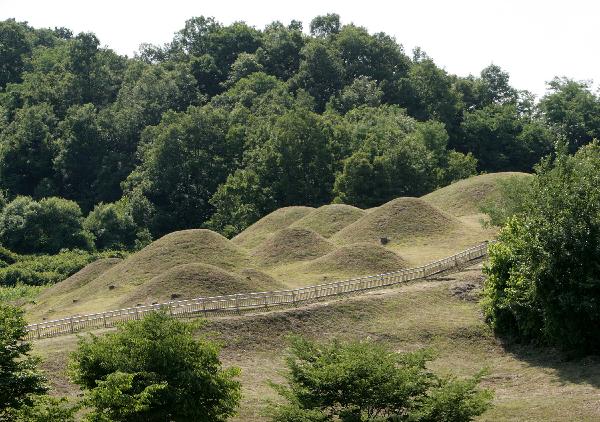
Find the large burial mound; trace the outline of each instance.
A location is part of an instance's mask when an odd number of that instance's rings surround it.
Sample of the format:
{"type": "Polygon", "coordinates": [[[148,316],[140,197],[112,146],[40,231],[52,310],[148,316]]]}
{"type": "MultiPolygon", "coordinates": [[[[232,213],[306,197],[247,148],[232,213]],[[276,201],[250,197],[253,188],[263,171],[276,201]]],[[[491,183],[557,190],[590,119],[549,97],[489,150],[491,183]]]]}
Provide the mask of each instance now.
{"type": "Polygon", "coordinates": [[[140,304],[162,303],[172,300],[186,299],[242,293],[282,289],[282,285],[269,276],[256,270],[243,271],[239,274],[229,272],[214,266],[200,263],[190,263],[176,266],[153,278],[125,296],[119,306],[133,306],[140,304]]]}
{"type": "Polygon", "coordinates": [[[371,243],[357,243],[341,247],[325,255],[306,264],[305,269],[312,273],[330,273],[348,275],[348,276],[385,273],[408,267],[407,262],[398,255],[382,246],[371,243]]]}
{"type": "Polygon", "coordinates": [[[290,206],[276,210],[259,220],[232,239],[235,244],[247,249],[251,249],[257,246],[272,234],[280,230],[288,227],[296,221],[302,218],[314,210],[312,207],[296,206],[290,206]]]}
{"type": "Polygon", "coordinates": [[[461,222],[423,200],[418,198],[398,198],[374,209],[352,224],[346,227],[330,238],[336,242],[347,244],[362,242],[379,242],[383,237],[394,243],[405,243],[415,239],[448,234],[461,227],[461,222]]]}
{"type": "Polygon", "coordinates": [[[54,294],[44,303],[40,303],[31,310],[34,315],[38,314],[51,317],[77,313],[86,313],[113,308],[129,294],[134,294],[135,290],[148,281],[180,265],[195,263],[210,265],[230,272],[249,267],[249,260],[246,252],[221,235],[209,230],[198,229],[174,232],[159,239],[121,262],[92,278],[79,273],[55,286],[54,294]]]}
{"type": "Polygon", "coordinates": [[[332,204],[320,207],[311,212],[291,225],[291,227],[298,228],[303,228],[311,230],[327,238],[331,236],[340,230],[362,217],[366,212],[353,206],[342,204],[332,204]]]}
{"type": "Polygon", "coordinates": [[[252,251],[252,256],[255,257],[259,264],[269,266],[314,259],[324,255],[333,250],[335,247],[322,236],[308,229],[296,228],[286,228],[275,233],[252,251]]]}
{"type": "Polygon", "coordinates": [[[531,177],[531,175],[526,173],[512,172],[501,172],[475,176],[461,180],[423,196],[422,199],[435,206],[457,217],[481,213],[480,208],[483,203],[490,200],[498,199],[500,195],[499,186],[499,182],[515,177],[520,178],[531,177]]]}

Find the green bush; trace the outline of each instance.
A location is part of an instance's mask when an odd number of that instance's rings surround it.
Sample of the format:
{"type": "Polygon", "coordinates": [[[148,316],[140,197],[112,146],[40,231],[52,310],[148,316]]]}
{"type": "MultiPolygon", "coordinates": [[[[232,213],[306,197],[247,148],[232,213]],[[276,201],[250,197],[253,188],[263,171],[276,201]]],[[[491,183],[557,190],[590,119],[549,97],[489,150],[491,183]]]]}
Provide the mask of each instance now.
{"type": "Polygon", "coordinates": [[[117,332],[98,337],[81,338],[77,350],[73,353],[70,368],[72,380],[86,390],[84,402],[93,409],[88,416],[88,421],[216,421],[224,421],[235,414],[240,398],[240,383],[235,379],[240,371],[236,368],[223,369],[218,356],[219,348],[211,341],[194,339],[192,326],[172,318],[163,313],[152,313],[140,321],[132,321],[119,326],[117,332]]]}
{"type": "Polygon", "coordinates": [[[487,319],[497,333],[524,341],[532,341],[561,346],[572,351],[596,353],[600,350],[600,264],[600,144],[595,142],[582,148],[573,157],[560,150],[555,161],[546,160],[540,167],[532,183],[530,196],[524,203],[522,211],[510,218],[500,234],[497,243],[490,246],[490,259],[485,271],[488,276],[484,289],[484,311],[487,319]]]}
{"type": "Polygon", "coordinates": [[[0,241],[7,247],[19,253],[56,253],[65,248],[72,248],[91,249],[93,245],[90,234],[83,229],[83,219],[81,210],[75,202],[55,197],[42,199],[38,202],[29,197],[19,196],[5,206],[0,214],[0,241]]]}
{"type": "Polygon", "coordinates": [[[126,255],[122,252],[108,251],[100,253],[92,253],[85,251],[74,250],[70,251],[63,251],[55,255],[28,255],[20,256],[18,260],[13,264],[0,269],[0,286],[13,286],[20,284],[35,286],[39,286],[56,283],[65,279],[78,271],[90,263],[98,259],[108,257],[121,257],[126,255]]]}
{"type": "Polygon", "coordinates": [[[272,404],[269,409],[270,418],[275,422],[366,421],[400,420],[421,421],[468,421],[490,408],[492,393],[478,388],[481,374],[469,379],[441,378],[426,369],[426,363],[432,359],[432,354],[427,351],[408,353],[396,353],[381,345],[368,341],[345,343],[336,341],[326,344],[315,343],[301,338],[293,338],[288,363],[287,385],[272,385],[287,402],[282,404],[272,404]]]}

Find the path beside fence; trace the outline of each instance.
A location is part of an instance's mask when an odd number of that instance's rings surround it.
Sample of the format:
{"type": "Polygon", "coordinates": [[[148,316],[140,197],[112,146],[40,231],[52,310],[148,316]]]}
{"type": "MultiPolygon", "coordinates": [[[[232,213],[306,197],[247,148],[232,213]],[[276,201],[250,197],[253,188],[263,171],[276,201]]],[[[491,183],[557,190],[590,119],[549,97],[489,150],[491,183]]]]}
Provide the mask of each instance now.
{"type": "Polygon", "coordinates": [[[28,325],[26,338],[32,340],[69,334],[88,329],[112,327],[121,322],[139,319],[146,313],[164,310],[174,316],[185,317],[211,316],[228,312],[239,312],[247,310],[261,311],[276,306],[293,306],[322,298],[364,291],[424,278],[459,266],[472,260],[486,256],[488,243],[484,243],[454,255],[422,266],[383,274],[368,276],[289,290],[238,294],[173,301],[159,304],[140,306],[85,315],[80,315],[28,325]]]}

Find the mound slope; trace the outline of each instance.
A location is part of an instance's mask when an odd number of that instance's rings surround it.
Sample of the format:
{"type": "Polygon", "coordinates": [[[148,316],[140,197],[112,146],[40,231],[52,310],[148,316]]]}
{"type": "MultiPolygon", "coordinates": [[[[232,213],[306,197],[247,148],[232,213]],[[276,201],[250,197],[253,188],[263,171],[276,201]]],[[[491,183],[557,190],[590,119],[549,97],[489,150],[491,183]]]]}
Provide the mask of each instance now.
{"type": "Polygon", "coordinates": [[[398,255],[382,246],[371,243],[356,243],[339,248],[319,258],[307,263],[305,269],[311,272],[336,273],[342,274],[357,275],[374,274],[388,272],[408,267],[407,262],[398,255]]]}
{"type": "Polygon", "coordinates": [[[104,258],[95,261],[87,265],[79,271],[66,279],[44,290],[38,297],[38,301],[42,301],[53,296],[65,294],[78,289],[86,285],[116,265],[123,261],[121,258],[104,258]]]}
{"type": "Polygon", "coordinates": [[[316,233],[311,230],[299,228],[286,228],[275,233],[252,251],[252,256],[257,259],[258,263],[264,265],[275,265],[298,261],[314,259],[324,255],[333,250],[334,246],[322,236],[316,233]]]}
{"type": "Polygon", "coordinates": [[[176,266],[153,278],[124,297],[120,304],[122,306],[133,306],[140,304],[162,303],[174,299],[189,299],[201,297],[270,290],[274,290],[284,287],[269,276],[256,270],[250,270],[244,274],[235,274],[211,265],[199,263],[191,263],[176,266]]]}
{"type": "Polygon", "coordinates": [[[362,217],[366,212],[353,206],[342,204],[332,204],[320,207],[311,212],[304,217],[298,220],[290,226],[294,228],[303,228],[311,230],[326,238],[331,236],[340,230],[362,217]]]}
{"type": "Polygon", "coordinates": [[[363,242],[377,242],[384,237],[395,243],[405,242],[417,238],[448,234],[462,225],[460,221],[423,200],[418,198],[410,198],[406,197],[393,200],[374,209],[352,224],[346,227],[330,238],[338,243],[349,244],[363,242]]]}
{"type": "Polygon", "coordinates": [[[531,177],[531,175],[526,173],[512,172],[500,172],[474,176],[467,179],[463,179],[445,187],[437,190],[422,197],[422,199],[452,215],[459,217],[467,215],[471,215],[480,213],[480,207],[484,201],[495,199],[499,196],[498,181],[506,180],[512,177],[531,177]]]}

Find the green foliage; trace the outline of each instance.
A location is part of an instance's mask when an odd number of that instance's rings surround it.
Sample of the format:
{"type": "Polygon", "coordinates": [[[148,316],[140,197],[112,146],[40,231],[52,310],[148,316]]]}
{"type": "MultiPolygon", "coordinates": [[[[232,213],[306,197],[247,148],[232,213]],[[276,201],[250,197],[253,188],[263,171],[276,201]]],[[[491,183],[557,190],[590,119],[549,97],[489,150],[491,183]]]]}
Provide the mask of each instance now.
{"type": "MultiPolygon", "coordinates": [[[[300,198],[306,198],[304,205],[321,205],[334,200],[371,206],[399,195],[417,195],[473,174],[476,162],[478,171],[530,170],[561,136],[577,147],[600,135],[598,96],[586,84],[565,79],[554,79],[539,106],[528,92],[513,89],[508,74],[495,64],[487,67],[477,76],[459,77],[447,73],[418,48],[409,59],[400,43],[386,33],[370,33],[366,28],[343,23],[337,13],[315,17],[310,23],[310,35],[303,33],[301,21],[273,22],[261,30],[238,21],[225,26],[212,17],[192,17],[164,47],[144,44],[133,59],[108,50],[93,33],[74,34],[66,28],[35,29],[13,19],[0,22],[0,191],[8,203],[21,195],[35,198],[61,197],[75,202],[88,216],[86,227],[93,232],[98,248],[138,248],[151,238],[174,230],[208,226],[231,236],[278,206],[295,205],[300,198]],[[314,152],[315,144],[323,147],[323,153],[314,152]]],[[[5,245],[20,252],[46,253],[57,248],[50,238],[38,241],[33,233],[22,234],[33,240],[5,245]]],[[[60,247],[91,248],[89,233],[74,232],[78,240],[68,239],[60,247]]]]}
{"type": "Polygon", "coordinates": [[[106,204],[101,203],[95,206],[93,210],[87,216],[83,224],[85,230],[93,235],[95,247],[99,250],[128,250],[137,249],[149,242],[150,236],[146,229],[139,227],[134,218],[134,211],[130,203],[125,200],[122,200],[116,203],[106,204]]]}
{"type": "Polygon", "coordinates": [[[31,348],[30,344],[23,341],[26,333],[25,329],[26,323],[23,317],[23,312],[18,308],[0,303],[0,421],[6,421],[13,420],[11,415],[22,406],[31,404],[32,395],[45,393],[47,389],[44,378],[36,369],[39,360],[29,355],[31,348]]]}
{"type": "Polygon", "coordinates": [[[486,318],[498,333],[515,337],[520,340],[544,342],[585,353],[597,353],[600,348],[600,337],[597,328],[600,323],[598,298],[600,294],[600,189],[600,145],[596,142],[582,148],[573,156],[569,156],[561,149],[554,161],[546,160],[540,168],[521,207],[522,211],[509,219],[499,236],[499,242],[490,246],[490,260],[485,270],[488,276],[484,291],[485,296],[484,307],[486,318]]]}
{"type": "Polygon", "coordinates": [[[210,217],[212,208],[208,201],[220,183],[225,181],[241,154],[241,147],[237,142],[237,137],[228,137],[226,113],[209,105],[201,108],[191,107],[184,113],[166,113],[158,126],[148,128],[143,132],[142,159],[141,165],[128,177],[128,191],[139,190],[153,206],[155,213],[153,217],[152,232],[158,236],[173,230],[197,226],[210,217]]]}
{"type": "Polygon", "coordinates": [[[575,151],[581,146],[586,144],[595,138],[600,138],[600,98],[592,92],[588,83],[575,81],[567,78],[556,78],[548,83],[549,91],[540,101],[540,108],[550,125],[557,129],[565,139],[569,140],[571,151],[575,151]]]}
{"type": "Polygon", "coordinates": [[[122,253],[109,251],[101,253],[93,253],[77,250],[71,251],[63,251],[55,255],[30,255],[20,256],[17,261],[13,264],[0,269],[0,286],[15,286],[21,284],[29,286],[42,286],[48,284],[53,284],[63,280],[81,269],[88,264],[98,259],[108,257],[119,257],[125,255],[122,253]]]}
{"type": "Polygon", "coordinates": [[[93,245],[89,234],[83,228],[83,219],[81,210],[75,202],[56,197],[44,198],[38,202],[29,197],[20,196],[15,199],[5,206],[0,215],[0,241],[10,249],[20,253],[31,253],[35,252],[56,253],[65,248],[75,248],[90,249],[93,245]]]}
{"type": "Polygon", "coordinates": [[[505,225],[512,216],[519,214],[523,214],[526,210],[526,203],[533,195],[532,191],[533,179],[515,176],[498,181],[498,195],[489,199],[481,204],[481,210],[490,217],[490,224],[500,227],[505,225]]]}
{"type": "Polygon", "coordinates": [[[17,412],[13,415],[15,422],[75,422],[75,415],[80,407],[69,404],[68,400],[64,398],[56,398],[43,395],[34,397],[32,404],[24,406],[17,412]]]}
{"type": "Polygon", "coordinates": [[[91,421],[224,421],[234,415],[240,399],[240,383],[235,379],[239,372],[237,368],[223,369],[218,356],[219,348],[211,341],[194,339],[192,326],[174,319],[160,312],[147,315],[142,321],[131,321],[119,327],[117,332],[98,337],[81,338],[77,349],[73,354],[70,368],[73,380],[86,390],[84,402],[93,409],[87,418],[91,421]]]}
{"type": "Polygon", "coordinates": [[[434,420],[467,421],[484,412],[491,405],[491,392],[477,388],[482,374],[466,380],[440,378],[426,369],[426,363],[432,359],[432,354],[427,351],[400,354],[391,351],[385,347],[368,341],[346,343],[334,342],[327,344],[319,344],[300,338],[293,338],[287,364],[289,371],[287,375],[287,385],[272,384],[287,403],[270,405],[270,416],[273,421],[369,421],[400,420],[423,421],[434,420]]]}
{"type": "Polygon", "coordinates": [[[33,286],[20,283],[9,287],[4,286],[0,284],[0,302],[5,303],[9,303],[13,304],[18,303],[25,300],[29,300],[33,299],[42,291],[43,287],[41,286],[33,286]]]}

